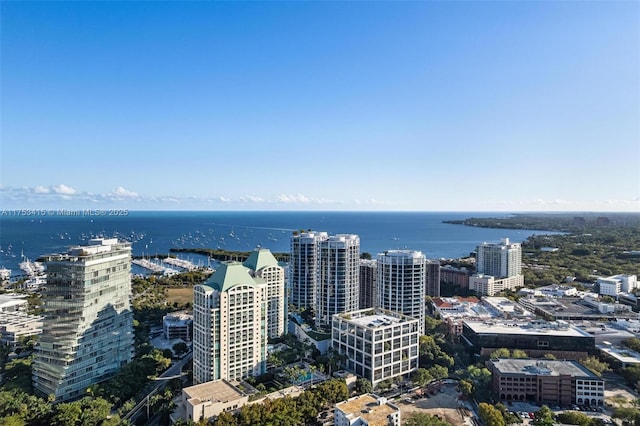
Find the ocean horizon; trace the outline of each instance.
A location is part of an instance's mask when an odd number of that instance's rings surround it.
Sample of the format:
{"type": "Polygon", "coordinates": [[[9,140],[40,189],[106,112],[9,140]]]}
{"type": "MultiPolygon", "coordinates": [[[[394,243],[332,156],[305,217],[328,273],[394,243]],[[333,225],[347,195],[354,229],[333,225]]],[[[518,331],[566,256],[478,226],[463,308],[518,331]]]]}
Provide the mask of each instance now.
{"type": "MultiPolygon", "coordinates": [[[[258,247],[267,248],[275,252],[289,252],[291,232],[298,230],[326,231],[332,234],[346,233],[359,234],[362,252],[368,252],[373,255],[390,249],[404,249],[421,250],[428,258],[457,258],[467,256],[482,242],[507,238],[515,242],[521,242],[533,234],[554,234],[547,231],[482,228],[442,223],[447,220],[460,220],[472,217],[508,217],[518,213],[483,212],[305,211],[152,211],[100,210],[71,210],[69,215],[51,213],[26,216],[0,216],[0,266],[11,269],[13,275],[20,274],[18,264],[25,258],[34,260],[43,255],[65,251],[71,246],[80,244],[93,237],[116,237],[132,242],[132,253],[137,256],[151,256],[168,253],[170,248],[217,248],[231,250],[249,251],[258,247]]],[[[201,263],[203,257],[184,253],[178,257],[201,263]]]]}

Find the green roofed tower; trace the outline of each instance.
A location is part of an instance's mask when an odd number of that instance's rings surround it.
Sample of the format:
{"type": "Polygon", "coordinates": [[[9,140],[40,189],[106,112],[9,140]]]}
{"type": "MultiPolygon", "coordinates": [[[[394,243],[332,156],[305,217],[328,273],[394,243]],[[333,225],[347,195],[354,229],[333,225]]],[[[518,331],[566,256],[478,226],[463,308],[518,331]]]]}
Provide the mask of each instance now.
{"type": "Polygon", "coordinates": [[[262,279],[266,283],[265,296],[267,303],[267,316],[268,338],[276,338],[281,336],[286,332],[285,319],[285,313],[286,301],[284,279],[284,270],[273,255],[268,249],[260,249],[254,251],[243,264],[255,278],[262,279]]]}
{"type": "Polygon", "coordinates": [[[193,369],[194,383],[197,384],[219,379],[236,380],[251,376],[256,376],[266,372],[266,347],[268,338],[272,332],[275,337],[284,333],[284,270],[268,250],[256,250],[244,263],[234,262],[226,262],[220,265],[212,276],[202,285],[194,286],[194,304],[193,369]]]}

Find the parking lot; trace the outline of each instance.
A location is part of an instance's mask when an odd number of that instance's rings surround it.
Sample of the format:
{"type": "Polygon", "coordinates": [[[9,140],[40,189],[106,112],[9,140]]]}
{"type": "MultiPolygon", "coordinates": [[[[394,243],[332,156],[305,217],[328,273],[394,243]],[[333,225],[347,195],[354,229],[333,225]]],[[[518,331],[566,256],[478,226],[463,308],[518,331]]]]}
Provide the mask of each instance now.
{"type": "MultiPolygon", "coordinates": [[[[580,407],[576,405],[561,407],[553,405],[549,407],[556,415],[568,411],[575,411],[580,412],[590,417],[601,419],[605,424],[609,424],[613,423],[610,417],[610,411],[605,407],[580,407]]],[[[509,411],[513,412],[520,417],[525,425],[529,424],[532,420],[532,415],[541,408],[539,405],[528,402],[517,402],[505,401],[503,402],[509,411]]]]}

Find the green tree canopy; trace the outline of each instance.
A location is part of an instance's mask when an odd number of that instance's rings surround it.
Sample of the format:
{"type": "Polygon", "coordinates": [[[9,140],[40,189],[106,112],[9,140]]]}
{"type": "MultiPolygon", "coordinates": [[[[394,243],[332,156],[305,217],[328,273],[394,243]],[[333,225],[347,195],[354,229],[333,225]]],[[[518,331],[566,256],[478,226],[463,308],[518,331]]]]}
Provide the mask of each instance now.
{"type": "Polygon", "coordinates": [[[432,367],[428,369],[429,373],[433,378],[434,379],[440,379],[447,378],[449,374],[449,369],[441,365],[435,365],[432,367]]]}
{"type": "Polygon", "coordinates": [[[598,426],[598,422],[594,421],[595,419],[584,414],[580,412],[572,411],[566,411],[557,415],[557,422],[559,423],[572,425],[585,426],[598,426]]]}
{"type": "Polygon", "coordinates": [[[81,414],[82,416],[82,410],[80,404],[70,403],[63,403],[56,406],[56,413],[53,419],[53,424],[63,426],[75,426],[80,424],[81,414]]]}
{"type": "Polygon", "coordinates": [[[174,354],[179,357],[184,354],[188,352],[188,347],[186,343],[184,342],[179,342],[175,344],[174,344],[172,348],[174,354]]]}
{"type": "Polygon", "coordinates": [[[355,390],[358,394],[364,394],[372,392],[373,388],[371,381],[368,380],[364,378],[360,377],[356,381],[354,386],[355,390]]]}
{"type": "Polygon", "coordinates": [[[505,348],[500,348],[491,353],[490,356],[491,359],[504,358],[509,358],[511,357],[509,349],[505,348]]]}
{"type": "Polygon", "coordinates": [[[478,405],[479,412],[478,414],[485,426],[506,426],[505,421],[501,413],[498,409],[491,405],[483,402],[478,405]]]}
{"type": "Polygon", "coordinates": [[[554,413],[550,410],[548,406],[544,405],[535,413],[535,417],[533,423],[536,426],[552,426],[554,423],[554,413]]]}
{"type": "Polygon", "coordinates": [[[635,337],[630,337],[632,338],[626,339],[623,343],[624,345],[637,352],[640,352],[640,339],[635,337]]]}
{"type": "Polygon", "coordinates": [[[460,392],[461,392],[463,396],[467,397],[471,395],[473,390],[473,385],[470,381],[464,380],[460,380],[459,385],[460,392]]]}
{"type": "Polygon", "coordinates": [[[412,413],[404,423],[405,426],[451,426],[449,423],[443,420],[438,417],[424,413],[412,413]]]}
{"type": "Polygon", "coordinates": [[[423,386],[430,382],[433,378],[428,369],[422,368],[418,368],[414,373],[412,379],[414,383],[420,386],[423,386]]]}
{"type": "Polygon", "coordinates": [[[519,349],[514,349],[512,352],[511,357],[514,358],[528,358],[528,354],[524,351],[519,349]]]}
{"type": "Polygon", "coordinates": [[[625,422],[632,423],[636,425],[640,425],[640,412],[637,408],[625,407],[617,407],[613,412],[612,417],[620,419],[625,422]]]}
{"type": "Polygon", "coordinates": [[[599,359],[593,356],[590,356],[580,361],[581,364],[598,376],[602,376],[602,373],[610,369],[609,365],[605,362],[600,361],[599,359]]]}

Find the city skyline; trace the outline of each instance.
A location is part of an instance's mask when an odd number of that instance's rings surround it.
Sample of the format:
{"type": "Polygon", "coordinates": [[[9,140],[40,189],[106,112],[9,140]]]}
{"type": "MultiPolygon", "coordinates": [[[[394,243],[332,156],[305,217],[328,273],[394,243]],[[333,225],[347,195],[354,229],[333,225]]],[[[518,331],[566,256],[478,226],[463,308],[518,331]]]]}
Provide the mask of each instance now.
{"type": "Polygon", "coordinates": [[[400,2],[278,2],[274,3],[218,2],[2,2],[1,24],[2,66],[0,172],[0,202],[4,208],[124,208],[132,210],[328,210],[473,211],[640,211],[640,39],[639,4],[632,2],[400,2]]]}

